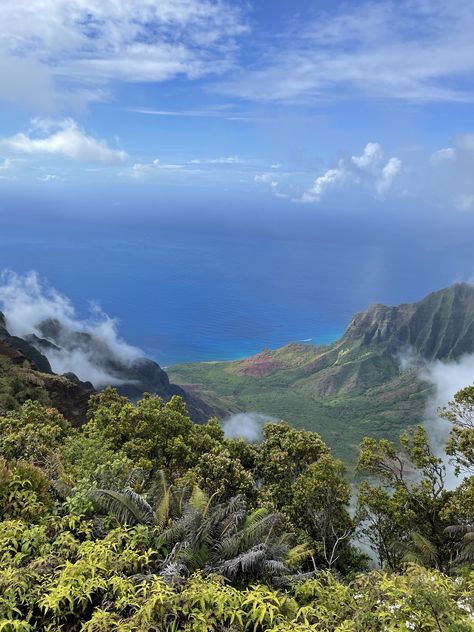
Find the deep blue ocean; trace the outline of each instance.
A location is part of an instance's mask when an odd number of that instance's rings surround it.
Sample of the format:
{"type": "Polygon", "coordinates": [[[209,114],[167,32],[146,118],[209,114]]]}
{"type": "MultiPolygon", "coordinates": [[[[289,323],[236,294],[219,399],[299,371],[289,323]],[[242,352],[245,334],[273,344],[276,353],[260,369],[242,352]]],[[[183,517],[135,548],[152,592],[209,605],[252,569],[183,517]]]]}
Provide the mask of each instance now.
{"type": "Polygon", "coordinates": [[[157,215],[125,213],[119,216],[50,212],[20,207],[2,218],[0,238],[0,267],[22,272],[36,270],[60,291],[69,296],[82,316],[86,315],[89,300],[97,301],[110,316],[120,319],[119,334],[166,366],[178,362],[242,357],[268,347],[273,348],[292,341],[312,340],[315,344],[335,340],[343,331],[353,314],[374,302],[394,304],[416,300],[433,290],[474,277],[472,219],[459,219],[456,224],[412,219],[408,216],[365,217],[360,214],[325,215],[298,209],[275,216],[266,211],[255,212],[247,206],[244,212],[236,208],[233,213],[177,211],[157,215]]]}

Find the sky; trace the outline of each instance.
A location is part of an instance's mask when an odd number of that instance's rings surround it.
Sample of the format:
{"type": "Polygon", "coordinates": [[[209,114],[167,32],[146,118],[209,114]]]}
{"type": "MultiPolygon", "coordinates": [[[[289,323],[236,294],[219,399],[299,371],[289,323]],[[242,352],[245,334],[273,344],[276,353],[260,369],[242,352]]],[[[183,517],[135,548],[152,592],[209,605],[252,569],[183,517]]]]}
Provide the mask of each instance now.
{"type": "Polygon", "coordinates": [[[474,6],[470,0],[327,1],[317,0],[236,2],[217,0],[0,0],[0,186],[5,194],[32,188],[39,197],[62,195],[90,187],[107,191],[100,213],[115,213],[126,195],[205,202],[233,194],[253,194],[260,199],[281,200],[297,214],[300,206],[342,208],[355,200],[373,209],[430,207],[429,212],[474,213],[474,106],[474,6]]]}

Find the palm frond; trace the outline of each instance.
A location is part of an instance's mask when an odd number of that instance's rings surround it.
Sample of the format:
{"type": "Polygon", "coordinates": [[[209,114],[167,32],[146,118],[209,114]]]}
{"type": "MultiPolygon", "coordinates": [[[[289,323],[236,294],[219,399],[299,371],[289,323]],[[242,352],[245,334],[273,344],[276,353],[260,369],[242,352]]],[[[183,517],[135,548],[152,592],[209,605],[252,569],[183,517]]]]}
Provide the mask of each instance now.
{"type": "Polygon", "coordinates": [[[99,489],[90,491],[89,497],[105,511],[114,515],[117,520],[124,524],[146,524],[152,527],[154,514],[153,510],[144,498],[132,490],[128,489],[123,492],[118,492],[113,490],[99,489]]]}
{"type": "Polygon", "coordinates": [[[474,532],[474,525],[462,524],[452,525],[447,527],[444,531],[446,534],[453,535],[462,535],[474,532]]]}
{"type": "Polygon", "coordinates": [[[454,562],[454,563],[457,566],[469,564],[468,565],[474,564],[474,527],[470,526],[465,531],[459,552],[454,562]]]}
{"type": "Polygon", "coordinates": [[[155,524],[160,528],[164,528],[170,518],[172,495],[171,487],[168,483],[164,471],[160,470],[158,473],[159,480],[157,497],[155,503],[155,524]]]}
{"type": "Polygon", "coordinates": [[[263,506],[262,508],[258,508],[251,512],[247,517],[244,523],[243,527],[245,528],[250,527],[257,522],[258,522],[269,514],[269,510],[263,506]]]}
{"type": "Polygon", "coordinates": [[[132,468],[127,477],[125,483],[126,488],[134,488],[138,486],[142,487],[148,477],[148,473],[144,469],[139,467],[134,467],[136,468],[132,468]]]}
{"type": "Polygon", "coordinates": [[[201,489],[196,485],[193,489],[188,503],[195,511],[203,513],[206,511],[210,500],[208,495],[201,489]]]}
{"type": "Polygon", "coordinates": [[[403,558],[404,562],[418,564],[422,566],[430,567],[437,566],[438,560],[438,554],[436,546],[424,536],[418,532],[412,532],[410,542],[401,544],[398,548],[404,553],[403,558]]]}
{"type": "Polygon", "coordinates": [[[223,575],[232,581],[238,576],[247,576],[256,574],[257,569],[262,565],[266,557],[266,550],[264,544],[259,544],[251,549],[231,559],[223,561],[220,565],[215,568],[215,571],[223,575]]]}
{"type": "Polygon", "coordinates": [[[289,569],[281,560],[273,559],[268,559],[264,561],[263,566],[266,572],[270,575],[280,575],[286,573],[288,573],[289,569]]]}

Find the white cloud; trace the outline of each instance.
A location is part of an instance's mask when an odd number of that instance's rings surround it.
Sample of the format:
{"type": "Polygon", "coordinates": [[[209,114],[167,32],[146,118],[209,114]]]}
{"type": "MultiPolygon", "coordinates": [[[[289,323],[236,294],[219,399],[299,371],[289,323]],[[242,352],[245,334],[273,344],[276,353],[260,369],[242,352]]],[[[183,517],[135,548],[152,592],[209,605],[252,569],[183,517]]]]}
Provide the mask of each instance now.
{"type": "Polygon", "coordinates": [[[260,174],[255,174],[254,179],[255,182],[271,182],[272,178],[273,178],[273,174],[269,173],[262,173],[260,174]]]}
{"type": "MultiPolygon", "coordinates": [[[[35,59],[16,56],[6,50],[0,34],[0,99],[11,102],[29,106],[33,105],[41,110],[50,110],[54,108],[55,92],[54,80],[48,68],[35,59]]],[[[4,31],[3,15],[4,7],[2,2],[1,10],[2,14],[2,31],[4,31]]]]}
{"type": "Polygon", "coordinates": [[[117,150],[109,148],[106,142],[88,135],[80,129],[76,122],[71,119],[66,119],[59,121],[53,121],[42,119],[36,119],[32,121],[33,127],[28,134],[19,133],[11,137],[0,139],[0,152],[12,155],[45,156],[58,156],[76,160],[91,162],[100,162],[113,164],[123,162],[128,155],[122,150],[117,150]]]}
{"type": "Polygon", "coordinates": [[[190,161],[190,164],[207,164],[216,165],[221,164],[223,165],[242,164],[245,162],[235,155],[228,156],[210,159],[194,159],[190,161]]]}
{"type": "Polygon", "coordinates": [[[446,148],[438,150],[431,155],[431,160],[434,165],[438,165],[443,163],[446,161],[452,161],[455,157],[455,153],[454,149],[450,147],[451,148],[446,148]]]}
{"type": "Polygon", "coordinates": [[[362,155],[360,156],[352,156],[351,160],[354,165],[360,169],[364,170],[370,168],[381,159],[381,149],[379,144],[374,142],[369,142],[366,146],[362,155]]]}
{"type": "Polygon", "coordinates": [[[321,176],[316,179],[313,184],[303,195],[301,199],[302,202],[319,202],[322,196],[326,191],[326,190],[335,186],[345,181],[349,175],[349,173],[341,162],[338,168],[328,170],[321,176]]]}
{"type": "Polygon", "coordinates": [[[182,164],[170,164],[162,163],[158,158],[148,163],[134,163],[131,168],[121,174],[138,180],[150,177],[155,176],[160,172],[167,171],[169,172],[178,171],[182,173],[198,175],[199,174],[209,173],[214,168],[219,168],[222,166],[242,165],[246,163],[235,155],[231,155],[215,158],[210,158],[194,159],[182,164]]]}
{"type": "Polygon", "coordinates": [[[439,192],[438,196],[444,203],[458,211],[467,212],[474,210],[474,183],[472,175],[474,168],[474,133],[458,134],[453,140],[452,146],[438,150],[431,155],[431,163],[437,171],[431,177],[436,183],[439,192]]]}
{"type": "Polygon", "coordinates": [[[454,197],[453,202],[454,206],[458,211],[465,212],[474,211],[474,193],[469,194],[463,193],[465,194],[459,194],[454,197]]]}
{"type": "Polygon", "coordinates": [[[5,158],[1,164],[0,162],[0,171],[6,171],[10,170],[13,164],[13,160],[6,158],[6,160],[5,158]]]}
{"type": "Polygon", "coordinates": [[[81,87],[83,97],[87,96],[83,89],[87,85],[93,97],[97,94],[96,86],[116,80],[131,82],[162,81],[181,74],[193,78],[226,70],[232,63],[235,46],[235,38],[247,30],[239,8],[227,1],[201,0],[17,0],[1,2],[0,63],[0,96],[24,102],[43,102],[50,105],[54,97],[55,83],[76,91],[81,87]]]}
{"type": "Polygon", "coordinates": [[[388,161],[383,168],[381,175],[379,179],[376,184],[376,189],[379,194],[381,194],[388,190],[392,185],[395,179],[399,173],[402,167],[402,163],[400,159],[395,157],[391,157],[388,161]]]}
{"type": "Polygon", "coordinates": [[[232,439],[241,438],[250,443],[257,443],[261,441],[262,437],[263,426],[267,423],[278,421],[274,417],[252,412],[240,413],[232,415],[223,421],[222,426],[226,437],[232,439]]]}
{"type": "Polygon", "coordinates": [[[383,152],[379,144],[375,142],[368,142],[360,156],[353,156],[349,159],[343,159],[339,160],[337,167],[328,169],[323,175],[318,176],[310,188],[299,198],[295,201],[311,203],[320,202],[322,197],[330,190],[348,184],[357,185],[364,184],[374,189],[379,195],[389,190],[401,169],[402,163],[399,158],[392,157],[385,163],[383,152]]]}
{"type": "Polygon", "coordinates": [[[58,175],[54,174],[44,174],[46,175],[37,177],[37,180],[45,182],[52,182],[61,180],[61,179],[58,175]]]}
{"type": "Polygon", "coordinates": [[[122,172],[122,174],[137,180],[146,178],[157,174],[161,170],[166,170],[171,171],[182,170],[185,166],[178,164],[162,164],[159,159],[155,159],[149,163],[134,163],[129,170],[122,172]]]}
{"type": "Polygon", "coordinates": [[[455,142],[455,147],[457,152],[469,152],[474,154],[474,134],[461,134],[456,137],[455,142]]]}
{"type": "Polygon", "coordinates": [[[399,99],[414,101],[473,101],[474,95],[469,81],[474,71],[474,13],[471,0],[397,0],[369,0],[363,3],[349,2],[332,4],[329,12],[319,11],[314,20],[303,23],[295,20],[278,39],[276,45],[261,56],[259,67],[237,71],[231,80],[215,86],[218,91],[250,100],[299,102],[358,95],[365,97],[399,99]]]}
{"type": "Polygon", "coordinates": [[[438,150],[432,154],[431,158],[433,165],[443,165],[443,163],[456,161],[461,162],[467,159],[470,160],[474,160],[474,134],[467,133],[465,134],[459,134],[454,138],[452,147],[445,148],[438,150]]]}

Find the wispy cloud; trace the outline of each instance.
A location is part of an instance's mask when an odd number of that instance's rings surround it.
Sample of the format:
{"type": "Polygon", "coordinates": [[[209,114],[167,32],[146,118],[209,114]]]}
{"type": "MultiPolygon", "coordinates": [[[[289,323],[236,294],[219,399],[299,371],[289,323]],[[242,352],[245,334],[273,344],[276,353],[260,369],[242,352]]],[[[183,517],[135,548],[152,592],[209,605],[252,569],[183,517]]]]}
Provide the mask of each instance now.
{"type": "Polygon", "coordinates": [[[13,164],[13,161],[10,159],[6,158],[0,164],[0,171],[6,171],[10,170],[13,164]]]}
{"type": "Polygon", "coordinates": [[[229,165],[242,164],[245,162],[236,155],[230,155],[232,156],[227,156],[216,158],[192,159],[189,164],[198,164],[221,165],[229,165]]]}
{"type": "Polygon", "coordinates": [[[32,129],[27,133],[19,133],[13,136],[0,139],[0,152],[4,154],[34,156],[52,156],[65,157],[70,159],[91,162],[100,162],[112,164],[123,162],[127,157],[126,151],[110,148],[105,141],[98,139],[85,133],[74,120],[70,119],[55,121],[40,119],[34,119],[32,123],[32,129]]]}
{"type": "Polygon", "coordinates": [[[221,172],[227,167],[234,169],[232,170],[243,168],[247,163],[236,155],[229,155],[216,158],[198,158],[175,164],[163,163],[157,158],[149,162],[136,162],[128,169],[121,172],[121,174],[136,180],[141,180],[155,177],[166,172],[171,173],[176,172],[189,175],[202,175],[221,172]]]}
{"type": "Polygon", "coordinates": [[[159,159],[155,159],[148,163],[134,163],[130,169],[122,172],[122,174],[137,180],[145,179],[145,178],[156,175],[160,171],[175,171],[183,169],[184,166],[180,164],[163,164],[159,159]]]}
{"type": "Polygon", "coordinates": [[[161,81],[181,75],[191,78],[222,72],[230,67],[234,61],[235,39],[247,30],[241,10],[231,2],[208,0],[97,0],[16,0],[12,3],[2,3],[2,26],[0,38],[0,72],[8,73],[12,62],[16,65],[23,81],[3,84],[0,93],[21,100],[51,100],[54,89],[53,82],[65,83],[77,87],[89,86],[95,95],[95,86],[118,80],[133,82],[161,81]],[[29,93],[33,86],[37,87],[36,94],[29,93]]]}
{"type": "Polygon", "coordinates": [[[431,155],[431,163],[434,169],[433,180],[442,186],[444,198],[447,194],[450,203],[455,210],[466,212],[474,210],[474,185],[472,174],[474,167],[474,133],[466,133],[455,136],[451,147],[442,148],[431,155]]]}
{"type": "Polygon", "coordinates": [[[339,10],[319,14],[315,21],[305,25],[297,24],[278,40],[278,45],[266,49],[257,68],[240,69],[230,80],[214,86],[217,91],[249,100],[298,102],[358,96],[416,101],[472,101],[474,94],[467,83],[451,81],[470,77],[474,69],[474,13],[471,0],[451,0],[448,4],[443,0],[401,0],[397,2],[382,0],[376,2],[372,0],[364,3],[341,3],[339,10]]]}
{"type": "Polygon", "coordinates": [[[59,181],[62,179],[56,174],[44,174],[46,175],[36,177],[38,178],[36,179],[43,182],[54,182],[59,181]]]}

